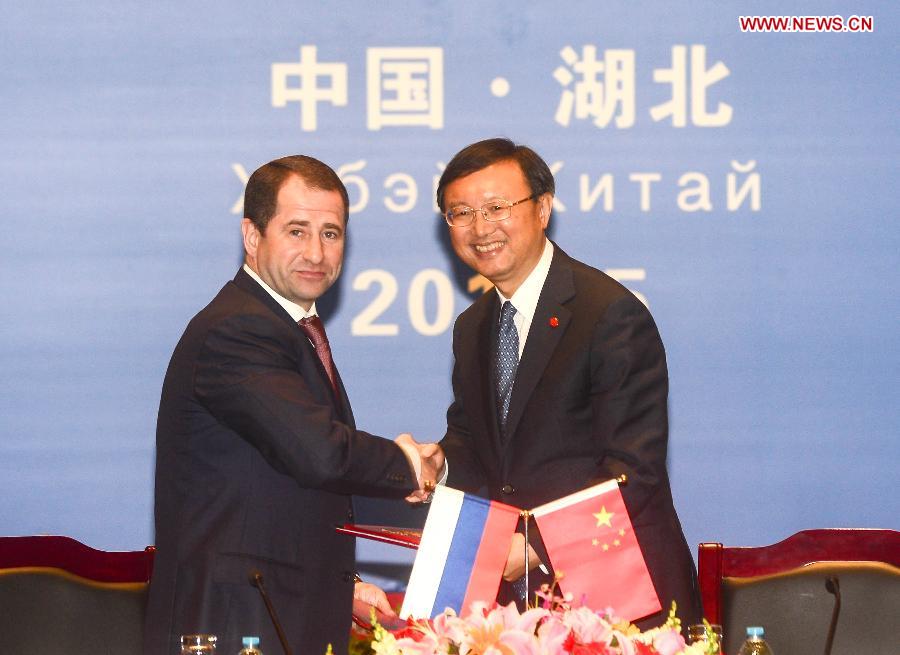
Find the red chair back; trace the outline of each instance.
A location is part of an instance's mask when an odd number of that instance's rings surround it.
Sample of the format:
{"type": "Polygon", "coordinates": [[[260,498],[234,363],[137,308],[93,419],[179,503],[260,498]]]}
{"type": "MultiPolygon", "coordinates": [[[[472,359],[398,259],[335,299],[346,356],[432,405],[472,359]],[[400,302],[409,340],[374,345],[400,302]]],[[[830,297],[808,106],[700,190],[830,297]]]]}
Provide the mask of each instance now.
{"type": "Polygon", "coordinates": [[[153,569],[154,547],[135,552],[106,552],[91,548],[71,538],[58,536],[0,537],[0,651],[15,653],[39,653],[43,655],[93,655],[99,652],[115,652],[119,655],[141,655],[143,623],[150,577],[153,569]]]}
{"type": "Polygon", "coordinates": [[[775,653],[822,653],[835,601],[825,584],[827,578],[838,577],[843,598],[833,654],[844,652],[838,645],[854,643],[859,652],[883,652],[862,649],[862,641],[878,644],[896,643],[896,625],[900,612],[900,531],[874,529],[816,529],[802,531],[776,544],[759,547],[727,547],[719,543],[702,543],[699,548],[698,575],[705,616],[710,622],[724,625],[726,652],[736,652],[748,625],[762,624],[775,653]]]}
{"type": "Polygon", "coordinates": [[[103,551],[95,549],[67,536],[23,536],[19,537],[0,537],[0,569],[10,569],[28,567],[57,568],[87,579],[102,582],[149,582],[152,573],[155,548],[149,545],[142,551],[103,551]]]}

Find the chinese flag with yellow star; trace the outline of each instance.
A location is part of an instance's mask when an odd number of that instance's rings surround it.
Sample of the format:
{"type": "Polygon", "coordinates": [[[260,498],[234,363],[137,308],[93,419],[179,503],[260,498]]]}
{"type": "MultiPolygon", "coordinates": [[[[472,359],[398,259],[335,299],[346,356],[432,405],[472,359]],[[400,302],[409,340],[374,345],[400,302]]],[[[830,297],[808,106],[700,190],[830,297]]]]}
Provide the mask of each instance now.
{"type": "Polygon", "coordinates": [[[572,594],[572,602],[596,609],[611,608],[618,617],[632,621],[661,610],[661,606],[634,531],[617,480],[611,480],[541,506],[532,510],[554,570],[558,574],[562,574],[559,584],[561,591],[572,594]]]}

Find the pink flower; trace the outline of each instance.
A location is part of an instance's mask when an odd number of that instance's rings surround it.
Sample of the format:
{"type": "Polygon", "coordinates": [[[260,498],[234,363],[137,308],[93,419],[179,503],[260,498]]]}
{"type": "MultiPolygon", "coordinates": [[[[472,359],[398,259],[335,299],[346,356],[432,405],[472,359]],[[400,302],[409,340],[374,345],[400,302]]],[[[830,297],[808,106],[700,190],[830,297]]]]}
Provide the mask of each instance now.
{"type": "Polygon", "coordinates": [[[620,630],[612,630],[611,640],[614,640],[617,645],[618,650],[616,652],[622,655],[638,655],[637,643],[630,637],[620,630]]]}
{"type": "Polygon", "coordinates": [[[494,607],[490,609],[483,603],[473,603],[470,614],[463,620],[463,625],[452,626],[451,633],[462,634],[458,642],[459,652],[464,655],[540,655],[540,646],[535,635],[537,624],[550,613],[545,609],[532,609],[520,614],[513,603],[505,607],[494,607]]]}
{"type": "Polygon", "coordinates": [[[554,602],[547,608],[535,608],[519,613],[514,604],[502,606],[480,602],[472,604],[468,615],[461,617],[449,608],[432,620],[410,621],[406,628],[391,634],[377,625],[372,647],[377,655],[446,655],[453,652],[462,655],[677,655],[701,651],[686,647],[678,629],[679,623],[673,612],[664,626],[642,632],[634,625],[616,618],[613,611],[595,612],[585,607],[572,608],[565,604],[554,602]]]}
{"type": "Polygon", "coordinates": [[[547,655],[562,655],[570,651],[565,648],[572,631],[560,620],[558,615],[554,614],[542,623],[538,629],[538,639],[547,655]]]}
{"type": "Polygon", "coordinates": [[[447,633],[448,622],[457,619],[451,610],[450,616],[446,613],[438,616],[433,622],[426,620],[409,620],[406,627],[392,633],[396,640],[396,646],[403,655],[432,655],[436,653],[447,653],[452,640],[447,633]]]}
{"type": "Polygon", "coordinates": [[[431,625],[437,635],[447,635],[450,631],[455,621],[458,621],[458,618],[453,610],[449,609],[433,618],[431,625]]]}
{"type": "Polygon", "coordinates": [[[574,632],[578,642],[584,644],[593,642],[610,644],[612,634],[611,626],[598,614],[585,607],[580,607],[566,612],[562,622],[574,632]]]}
{"type": "Polygon", "coordinates": [[[419,633],[418,637],[407,636],[397,639],[396,644],[400,651],[404,655],[432,655],[442,651],[438,650],[440,645],[437,639],[432,635],[419,633]]]}
{"type": "Polygon", "coordinates": [[[657,634],[653,641],[653,646],[660,655],[675,655],[681,651],[685,645],[685,641],[681,634],[672,629],[666,629],[657,634]]]}

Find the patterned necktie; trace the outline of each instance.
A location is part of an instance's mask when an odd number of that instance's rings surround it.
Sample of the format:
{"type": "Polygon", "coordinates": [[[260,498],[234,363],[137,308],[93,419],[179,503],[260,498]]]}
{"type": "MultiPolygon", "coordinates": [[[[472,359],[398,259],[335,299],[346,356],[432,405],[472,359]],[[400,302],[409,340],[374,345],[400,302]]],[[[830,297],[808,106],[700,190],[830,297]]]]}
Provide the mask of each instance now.
{"type": "Polygon", "coordinates": [[[518,353],[519,343],[518,333],[513,320],[517,309],[507,300],[502,306],[501,310],[495,363],[497,388],[497,408],[501,429],[505,430],[511,395],[512,390],[519,359],[518,353]]]}
{"type": "Polygon", "coordinates": [[[337,398],[338,394],[337,376],[329,344],[322,321],[318,316],[314,315],[297,321],[299,326],[312,343],[319,358],[328,376],[333,392],[337,398]]]}

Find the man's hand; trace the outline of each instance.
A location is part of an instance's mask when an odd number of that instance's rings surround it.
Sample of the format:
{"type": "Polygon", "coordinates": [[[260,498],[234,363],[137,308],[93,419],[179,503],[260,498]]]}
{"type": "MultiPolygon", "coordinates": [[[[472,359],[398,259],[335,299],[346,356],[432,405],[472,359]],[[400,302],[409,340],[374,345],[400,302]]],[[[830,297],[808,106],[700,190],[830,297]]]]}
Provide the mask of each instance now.
{"type": "Polygon", "coordinates": [[[356,582],[354,588],[352,614],[355,622],[364,627],[370,627],[372,606],[376,609],[376,617],[381,625],[390,625],[398,620],[398,616],[391,607],[383,590],[375,585],[363,582],[356,582]]]}
{"type": "Polygon", "coordinates": [[[413,438],[411,434],[407,433],[402,433],[393,440],[402,450],[406,456],[409,463],[413,469],[418,486],[421,488],[421,479],[422,473],[421,458],[418,453],[418,445],[413,438]]]}
{"type": "Polygon", "coordinates": [[[443,477],[445,462],[445,456],[443,451],[439,444],[435,443],[428,443],[419,445],[419,452],[422,462],[422,488],[431,486],[430,492],[434,490],[434,485],[443,477]],[[431,481],[431,485],[425,484],[431,481]]]}
{"type": "MultiPolygon", "coordinates": [[[[525,575],[525,544],[524,535],[518,532],[513,535],[508,556],[507,561],[503,574],[503,579],[510,582],[518,579],[525,575]]],[[[529,543],[528,548],[528,569],[529,571],[539,566],[541,562],[538,556],[529,543]]]]}
{"type": "Polygon", "coordinates": [[[445,458],[443,451],[439,445],[435,443],[418,444],[409,433],[402,433],[394,441],[402,448],[415,472],[419,489],[408,496],[406,500],[411,503],[427,502],[430,498],[437,483],[444,474],[445,458]]]}

